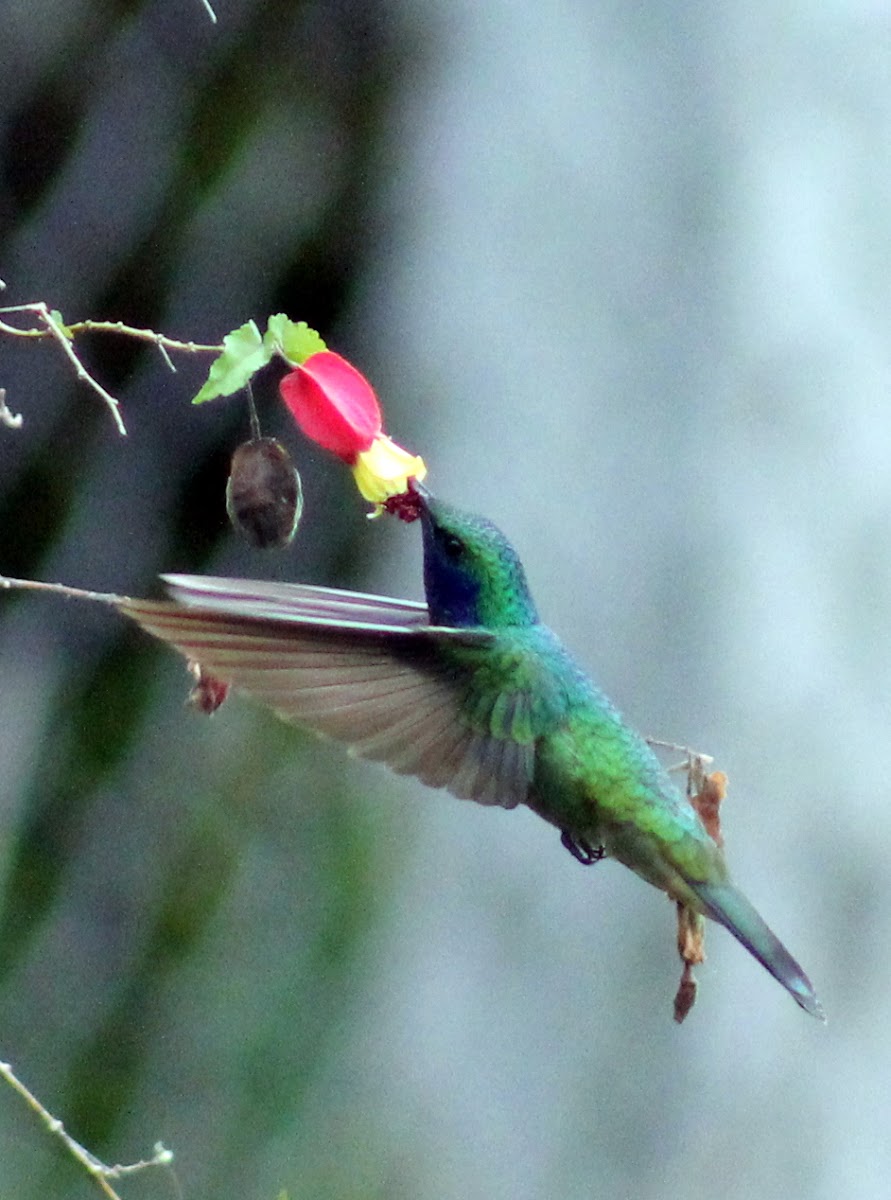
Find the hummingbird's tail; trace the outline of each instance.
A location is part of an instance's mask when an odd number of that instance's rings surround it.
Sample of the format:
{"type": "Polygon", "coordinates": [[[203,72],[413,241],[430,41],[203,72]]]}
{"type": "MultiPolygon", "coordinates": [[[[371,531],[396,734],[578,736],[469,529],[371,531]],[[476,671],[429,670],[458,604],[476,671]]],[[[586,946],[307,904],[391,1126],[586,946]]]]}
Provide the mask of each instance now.
{"type": "Polygon", "coordinates": [[[824,1011],[806,974],[769,927],[748,899],[730,883],[712,884],[698,883],[692,885],[707,914],[724,926],[766,969],[776,980],[786,988],[795,1000],[806,1012],[825,1021],[824,1011]]]}

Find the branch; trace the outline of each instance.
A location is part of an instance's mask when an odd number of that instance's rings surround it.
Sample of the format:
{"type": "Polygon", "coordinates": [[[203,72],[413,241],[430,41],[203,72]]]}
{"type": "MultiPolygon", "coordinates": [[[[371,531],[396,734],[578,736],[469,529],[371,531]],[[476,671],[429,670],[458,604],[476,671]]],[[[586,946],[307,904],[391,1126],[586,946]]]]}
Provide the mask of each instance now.
{"type": "MultiPolygon", "coordinates": [[[[149,341],[155,344],[161,352],[172,350],[190,353],[207,353],[220,354],[224,348],[222,344],[203,344],[175,339],[151,330],[128,326],[122,322],[88,320],[66,325],[67,330],[72,334],[80,332],[96,332],[117,333],[141,340],[149,341]]],[[[175,372],[172,362],[167,358],[170,368],[175,372]]]]}
{"type": "Polygon", "coordinates": [[[88,600],[116,606],[126,599],[113,593],[105,593],[95,592],[58,583],[50,583],[4,576],[0,575],[0,590],[21,590],[45,592],[69,598],[88,600]]]}
{"type": "Polygon", "coordinates": [[[11,429],[17,429],[21,428],[23,421],[21,414],[13,414],[9,409],[6,403],[6,392],[4,388],[0,388],[0,423],[11,429]]]}
{"type": "Polygon", "coordinates": [[[699,790],[699,784],[704,776],[704,768],[715,761],[712,756],[693,750],[691,747],[676,743],[652,738],[645,738],[646,743],[653,748],[683,753],[684,757],[682,761],[667,768],[672,773],[683,769],[688,775],[687,792],[688,796],[699,790]]]}
{"type": "Polygon", "coordinates": [[[51,1133],[60,1139],[68,1151],[95,1181],[108,1200],[121,1200],[109,1181],[137,1173],[151,1167],[172,1165],[174,1153],[167,1149],[159,1142],[155,1144],[152,1158],[129,1164],[106,1165],[67,1133],[61,1121],[50,1113],[30,1090],[18,1079],[9,1063],[0,1062],[0,1075],[38,1116],[51,1133]]]}
{"type": "MultiPolygon", "coordinates": [[[[147,329],[131,327],[119,322],[85,320],[74,324],[65,324],[58,310],[50,310],[46,302],[38,301],[25,304],[0,308],[0,314],[30,313],[37,317],[41,325],[21,328],[0,318],[0,332],[18,338],[38,338],[51,337],[58,343],[74,367],[77,378],[92,388],[103,400],[109,409],[119,433],[126,437],[126,429],[120,413],[119,401],[94,378],[82,363],[72,345],[75,335],[84,332],[114,333],[153,343],[159,351],[170,370],[176,371],[168,352],[219,354],[223,349],[222,345],[201,344],[174,339],[147,329]]],[[[9,425],[9,415],[4,394],[0,400],[0,422],[9,425]]]]}
{"type": "Polygon", "coordinates": [[[119,401],[113,396],[87,371],[71,345],[71,335],[61,321],[58,314],[50,311],[44,302],[35,302],[30,304],[8,307],[0,310],[1,313],[33,312],[46,328],[21,330],[0,320],[0,331],[13,336],[28,337],[40,337],[50,335],[56,340],[73,365],[77,378],[86,383],[96,391],[108,406],[118,431],[122,436],[126,436],[126,430],[119,411],[119,401]]]}

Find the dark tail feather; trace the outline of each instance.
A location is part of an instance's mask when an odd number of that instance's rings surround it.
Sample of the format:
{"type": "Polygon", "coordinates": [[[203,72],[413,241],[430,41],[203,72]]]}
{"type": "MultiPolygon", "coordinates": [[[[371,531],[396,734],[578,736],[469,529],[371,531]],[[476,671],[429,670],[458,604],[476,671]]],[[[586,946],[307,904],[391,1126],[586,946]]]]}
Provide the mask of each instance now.
{"type": "Polygon", "coordinates": [[[806,974],[765,922],[747,898],[731,884],[710,885],[695,883],[693,887],[709,916],[727,928],[738,940],[792,996],[805,1011],[825,1022],[826,1017],[812,985],[806,974]]]}

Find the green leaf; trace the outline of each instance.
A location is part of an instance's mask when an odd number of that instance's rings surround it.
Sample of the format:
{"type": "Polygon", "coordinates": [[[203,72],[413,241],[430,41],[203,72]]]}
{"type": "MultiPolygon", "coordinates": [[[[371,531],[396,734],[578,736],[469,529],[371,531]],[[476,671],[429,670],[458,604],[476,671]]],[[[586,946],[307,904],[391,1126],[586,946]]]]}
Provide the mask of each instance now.
{"type": "Polygon", "coordinates": [[[49,316],[56,327],[60,330],[67,340],[74,341],[74,335],[70,329],[65,323],[59,310],[55,309],[50,311],[49,316]]]}
{"type": "Polygon", "coordinates": [[[270,361],[274,350],[261,336],[256,324],[252,319],[223,338],[223,351],[213,362],[206,382],[194,399],[193,404],[199,404],[220,396],[232,394],[247,384],[256,371],[270,361]]]}
{"type": "Polygon", "coordinates": [[[292,322],[283,312],[269,317],[264,342],[270,349],[270,354],[278,352],[292,365],[300,365],[313,354],[326,349],[326,344],[319,334],[304,322],[292,322]]]}

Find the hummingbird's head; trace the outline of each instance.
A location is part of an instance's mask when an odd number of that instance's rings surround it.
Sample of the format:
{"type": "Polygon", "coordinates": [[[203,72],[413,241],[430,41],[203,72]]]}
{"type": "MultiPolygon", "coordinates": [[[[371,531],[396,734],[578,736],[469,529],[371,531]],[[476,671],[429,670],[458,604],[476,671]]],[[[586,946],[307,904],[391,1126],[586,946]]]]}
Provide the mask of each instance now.
{"type": "Polygon", "coordinates": [[[452,507],[424,493],[420,508],[424,549],[424,583],[431,622],[436,625],[465,627],[482,625],[493,627],[528,625],[538,623],[538,617],[518,555],[502,533],[488,520],[452,507]]]}

